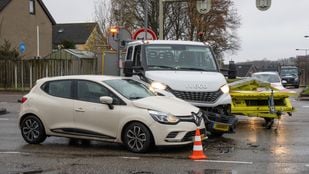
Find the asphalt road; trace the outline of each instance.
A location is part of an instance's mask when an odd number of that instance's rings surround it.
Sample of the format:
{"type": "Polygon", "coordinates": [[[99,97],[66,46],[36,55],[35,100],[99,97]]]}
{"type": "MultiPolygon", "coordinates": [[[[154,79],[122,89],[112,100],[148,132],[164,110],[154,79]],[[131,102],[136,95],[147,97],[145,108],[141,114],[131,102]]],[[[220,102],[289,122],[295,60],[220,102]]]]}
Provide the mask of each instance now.
{"type": "Polygon", "coordinates": [[[296,110],[292,117],[283,116],[279,123],[277,131],[275,128],[268,130],[262,127],[264,120],[257,118],[241,117],[235,134],[224,135],[222,138],[210,138],[204,143],[205,153],[209,159],[205,161],[192,161],[187,158],[191,154],[192,146],[165,148],[156,148],[152,152],[145,154],[136,154],[128,152],[123,146],[117,144],[98,142],[92,142],[88,144],[74,143],[65,138],[49,137],[42,145],[28,145],[22,138],[19,130],[17,126],[17,118],[19,110],[19,104],[15,101],[22,95],[14,93],[0,93],[0,108],[5,107],[9,113],[0,116],[0,173],[25,174],[48,173],[48,174],[85,173],[117,173],[132,174],[165,173],[204,174],[208,173],[215,174],[262,173],[309,173],[309,139],[308,135],[309,129],[309,101],[300,101],[292,100],[296,110]]]}

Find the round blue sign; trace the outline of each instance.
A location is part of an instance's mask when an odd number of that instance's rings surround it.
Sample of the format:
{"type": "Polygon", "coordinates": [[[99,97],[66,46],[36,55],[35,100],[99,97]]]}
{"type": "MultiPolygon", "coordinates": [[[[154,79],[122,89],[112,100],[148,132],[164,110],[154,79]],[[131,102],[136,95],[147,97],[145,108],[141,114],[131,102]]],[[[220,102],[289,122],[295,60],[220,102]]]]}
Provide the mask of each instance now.
{"type": "Polygon", "coordinates": [[[24,42],[20,42],[19,45],[19,51],[22,55],[26,50],[26,46],[24,42]]]}

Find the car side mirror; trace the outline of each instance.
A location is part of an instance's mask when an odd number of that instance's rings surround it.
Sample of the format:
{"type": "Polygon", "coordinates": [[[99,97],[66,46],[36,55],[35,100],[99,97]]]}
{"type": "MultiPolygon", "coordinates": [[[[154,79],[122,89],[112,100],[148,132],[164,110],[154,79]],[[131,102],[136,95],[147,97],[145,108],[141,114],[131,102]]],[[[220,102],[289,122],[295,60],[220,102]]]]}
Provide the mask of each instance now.
{"type": "Polygon", "coordinates": [[[114,107],[112,103],[113,103],[113,98],[112,98],[108,96],[102,96],[101,98],[100,96],[100,101],[103,105],[104,104],[108,105],[109,109],[112,109],[110,110],[114,109],[114,107]]]}

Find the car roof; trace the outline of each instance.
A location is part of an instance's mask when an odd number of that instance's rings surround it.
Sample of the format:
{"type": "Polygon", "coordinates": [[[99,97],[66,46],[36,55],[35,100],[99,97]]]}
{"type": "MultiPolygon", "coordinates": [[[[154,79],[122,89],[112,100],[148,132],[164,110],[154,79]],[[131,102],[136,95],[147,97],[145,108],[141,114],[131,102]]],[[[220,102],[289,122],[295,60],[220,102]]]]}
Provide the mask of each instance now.
{"type": "Polygon", "coordinates": [[[127,45],[130,46],[137,45],[141,45],[146,44],[144,45],[161,44],[165,44],[182,45],[188,45],[205,46],[209,46],[209,44],[208,43],[200,42],[191,41],[175,40],[144,40],[146,41],[142,40],[139,40],[131,42],[127,45]]]}
{"type": "Polygon", "coordinates": [[[251,74],[254,75],[258,75],[263,74],[268,75],[266,74],[274,75],[278,75],[278,72],[258,72],[251,74]]]}
{"type": "Polygon", "coordinates": [[[98,81],[102,81],[118,79],[128,79],[125,77],[115,76],[99,75],[71,75],[67,76],[62,76],[50,77],[46,77],[38,80],[38,82],[43,82],[57,80],[65,80],[72,79],[85,80],[98,81]]]}

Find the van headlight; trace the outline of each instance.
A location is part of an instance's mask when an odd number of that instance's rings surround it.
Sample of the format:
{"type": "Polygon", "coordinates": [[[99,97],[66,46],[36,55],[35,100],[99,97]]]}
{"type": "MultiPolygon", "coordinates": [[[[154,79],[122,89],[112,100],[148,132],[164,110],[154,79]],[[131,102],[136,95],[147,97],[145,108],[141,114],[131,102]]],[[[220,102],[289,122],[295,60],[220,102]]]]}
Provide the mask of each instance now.
{"type": "Polygon", "coordinates": [[[168,87],[164,84],[159,82],[152,82],[150,86],[152,89],[157,90],[164,90],[168,87]]]}
{"type": "Polygon", "coordinates": [[[149,113],[152,118],[156,121],[163,124],[176,124],[180,121],[179,120],[176,116],[166,113],[157,111],[149,110],[149,113]]]}
{"type": "Polygon", "coordinates": [[[228,84],[223,85],[221,88],[220,88],[222,92],[226,94],[227,93],[229,93],[229,88],[228,84]]]}

